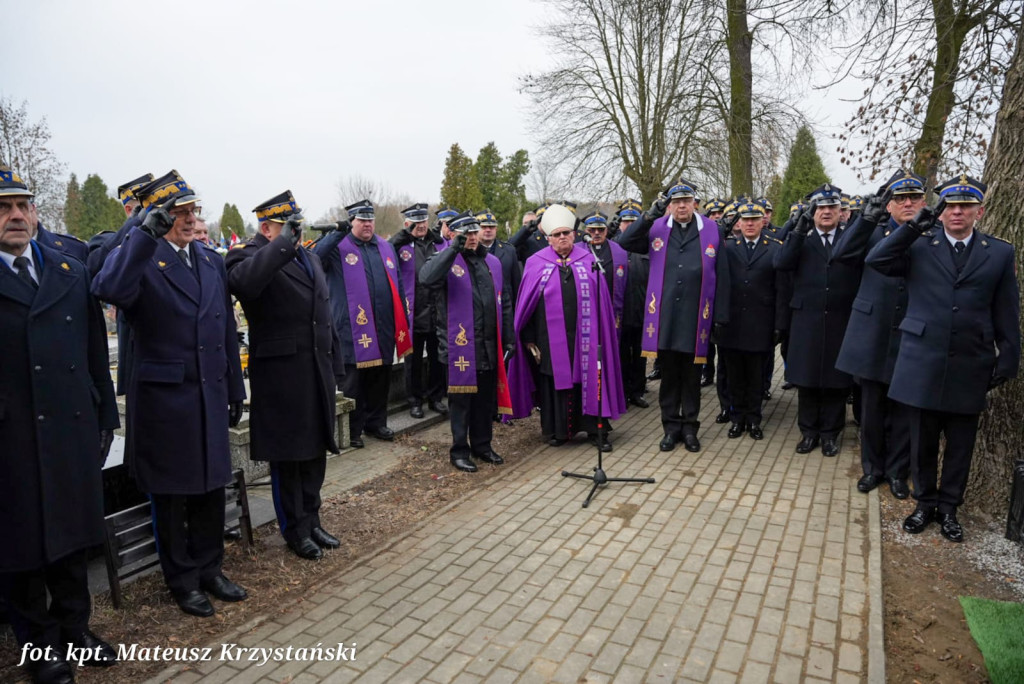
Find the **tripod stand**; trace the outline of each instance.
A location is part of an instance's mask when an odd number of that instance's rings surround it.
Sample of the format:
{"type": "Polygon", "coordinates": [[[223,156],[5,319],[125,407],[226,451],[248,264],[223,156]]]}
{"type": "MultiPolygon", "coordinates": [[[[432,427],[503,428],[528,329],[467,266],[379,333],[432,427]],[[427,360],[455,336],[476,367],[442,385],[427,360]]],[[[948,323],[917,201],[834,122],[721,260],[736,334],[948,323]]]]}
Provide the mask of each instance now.
{"type": "MultiPolygon", "coordinates": [[[[596,441],[597,455],[597,465],[593,470],[593,475],[563,471],[561,476],[593,481],[593,485],[582,505],[586,509],[599,488],[610,482],[643,483],[655,483],[654,478],[609,478],[603,468],[603,454],[601,446],[604,441],[605,429],[604,419],[600,414],[597,418],[597,437],[596,441]]],[[[607,286],[604,267],[595,251],[589,235],[585,235],[584,239],[587,243],[594,260],[592,268],[597,284],[594,290],[596,294],[595,311],[595,329],[597,333],[597,399],[598,413],[602,414],[602,402],[604,389],[603,380],[602,348],[601,335],[601,286],[607,286]]]]}

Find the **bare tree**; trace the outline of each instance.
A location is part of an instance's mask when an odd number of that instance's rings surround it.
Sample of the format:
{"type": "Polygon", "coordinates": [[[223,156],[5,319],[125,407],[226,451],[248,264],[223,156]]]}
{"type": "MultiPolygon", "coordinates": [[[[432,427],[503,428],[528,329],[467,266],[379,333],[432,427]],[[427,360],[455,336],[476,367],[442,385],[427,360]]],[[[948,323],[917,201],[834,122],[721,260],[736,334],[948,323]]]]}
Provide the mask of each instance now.
{"type": "Polygon", "coordinates": [[[65,166],[49,147],[50,133],[45,117],[35,122],[29,116],[27,102],[16,105],[10,97],[0,97],[0,161],[10,166],[25,182],[27,186],[36,196],[35,200],[42,222],[52,229],[63,229],[63,210],[66,193],[65,166]]]}

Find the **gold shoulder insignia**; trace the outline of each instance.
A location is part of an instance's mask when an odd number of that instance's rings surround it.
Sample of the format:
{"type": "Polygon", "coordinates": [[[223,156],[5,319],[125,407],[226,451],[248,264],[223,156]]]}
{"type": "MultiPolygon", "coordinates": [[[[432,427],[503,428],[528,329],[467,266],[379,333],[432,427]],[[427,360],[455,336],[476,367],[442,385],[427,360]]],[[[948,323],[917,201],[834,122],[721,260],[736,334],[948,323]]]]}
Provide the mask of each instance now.
{"type": "Polygon", "coordinates": [[[783,244],[782,240],[779,239],[775,237],[766,234],[765,238],[777,244],[783,244]]]}
{"type": "Polygon", "coordinates": [[[164,268],[166,266],[166,262],[162,261],[158,261],[158,265],[160,268],[164,268]]]}
{"type": "Polygon", "coordinates": [[[1003,238],[995,235],[989,234],[984,234],[986,238],[990,238],[1007,244],[1014,244],[1003,238]]]}
{"type": "Polygon", "coordinates": [[[247,242],[243,243],[241,242],[229,248],[233,250],[238,249],[246,247],[249,243],[247,242]]]}

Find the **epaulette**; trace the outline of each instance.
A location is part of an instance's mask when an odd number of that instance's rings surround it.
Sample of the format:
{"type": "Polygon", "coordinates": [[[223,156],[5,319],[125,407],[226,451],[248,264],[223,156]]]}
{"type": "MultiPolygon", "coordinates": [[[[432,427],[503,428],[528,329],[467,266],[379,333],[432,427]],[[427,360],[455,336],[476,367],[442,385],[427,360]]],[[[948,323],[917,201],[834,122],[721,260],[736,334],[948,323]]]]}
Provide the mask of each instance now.
{"type": "Polygon", "coordinates": [[[769,235],[764,235],[766,234],[762,233],[762,238],[763,238],[767,241],[771,241],[775,243],[780,245],[784,243],[783,242],[777,238],[769,235]]]}
{"type": "Polygon", "coordinates": [[[74,242],[77,242],[83,245],[86,245],[86,243],[80,239],[69,233],[63,234],[54,234],[55,237],[60,238],[54,243],[60,245],[62,240],[66,240],[69,239],[74,242]]]}
{"type": "Polygon", "coordinates": [[[997,240],[1013,246],[1014,244],[1004,238],[991,234],[985,233],[982,235],[986,238],[989,238],[997,240]]]}
{"type": "Polygon", "coordinates": [[[930,238],[934,236],[934,232],[930,229],[927,230],[923,231],[922,231],[921,235],[930,238]]]}
{"type": "Polygon", "coordinates": [[[240,242],[236,244],[231,246],[229,249],[231,250],[243,248],[250,245],[251,244],[250,240],[245,242],[240,242]]]}

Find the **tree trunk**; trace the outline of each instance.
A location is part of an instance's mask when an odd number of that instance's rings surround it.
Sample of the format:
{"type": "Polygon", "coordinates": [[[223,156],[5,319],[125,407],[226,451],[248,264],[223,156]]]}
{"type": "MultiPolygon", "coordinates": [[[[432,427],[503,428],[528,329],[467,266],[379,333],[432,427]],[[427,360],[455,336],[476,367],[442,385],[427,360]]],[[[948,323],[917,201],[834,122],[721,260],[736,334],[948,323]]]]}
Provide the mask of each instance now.
{"type": "MultiPolygon", "coordinates": [[[[1024,225],[1021,220],[1024,210],[1024,177],[1021,173],[1021,161],[1024,157],[1024,53],[1018,40],[1014,57],[1007,72],[1003,95],[985,171],[985,180],[988,184],[983,230],[1009,241],[1015,246],[1017,275],[1024,273],[1024,225]]],[[[989,393],[989,408],[981,417],[968,494],[974,504],[999,517],[1006,516],[1013,459],[1024,459],[1024,380],[1016,379],[989,393]]]]}
{"type": "Polygon", "coordinates": [[[732,195],[751,194],[753,189],[752,170],[752,70],[751,62],[752,37],[747,24],[747,0],[726,0],[730,73],[730,108],[726,118],[729,134],[729,158],[732,195]]]}

